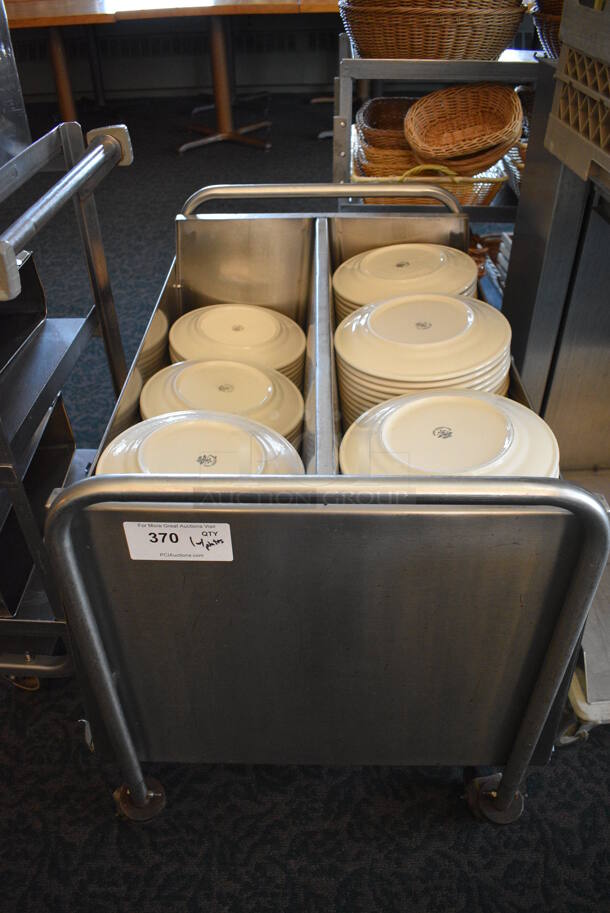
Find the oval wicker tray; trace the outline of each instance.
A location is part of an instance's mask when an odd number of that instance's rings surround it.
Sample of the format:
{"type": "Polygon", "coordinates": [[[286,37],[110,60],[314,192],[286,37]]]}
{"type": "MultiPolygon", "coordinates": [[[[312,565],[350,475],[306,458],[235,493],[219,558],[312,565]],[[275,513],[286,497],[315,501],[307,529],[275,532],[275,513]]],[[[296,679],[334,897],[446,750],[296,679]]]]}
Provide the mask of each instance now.
{"type": "Polygon", "coordinates": [[[452,160],[479,154],[497,147],[510,147],[521,137],[523,117],[522,107],[517,93],[510,87],[490,84],[455,86],[433,92],[423,97],[410,108],[405,119],[405,135],[408,143],[418,158],[424,161],[447,160],[450,165],[452,160]]]}

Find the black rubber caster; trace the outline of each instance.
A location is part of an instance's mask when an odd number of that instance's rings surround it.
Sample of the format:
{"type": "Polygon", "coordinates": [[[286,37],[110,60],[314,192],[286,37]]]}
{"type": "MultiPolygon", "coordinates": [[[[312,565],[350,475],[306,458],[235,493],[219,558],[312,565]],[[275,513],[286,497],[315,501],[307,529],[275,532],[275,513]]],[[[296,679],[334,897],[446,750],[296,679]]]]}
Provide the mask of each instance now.
{"type": "Polygon", "coordinates": [[[137,822],[146,822],[157,816],[165,808],[166,798],[164,789],[160,782],[153,778],[145,778],[149,798],[144,806],[139,806],[133,803],[128,786],[124,784],[117,788],[113,794],[119,815],[137,822]]]}
{"type": "Polygon", "coordinates": [[[487,820],[497,824],[509,824],[518,820],[524,812],[524,797],[520,790],[516,792],[509,806],[505,809],[501,810],[496,807],[495,800],[502,777],[500,773],[485,777],[474,778],[468,784],[466,790],[466,796],[469,807],[475,817],[481,820],[487,820]]]}

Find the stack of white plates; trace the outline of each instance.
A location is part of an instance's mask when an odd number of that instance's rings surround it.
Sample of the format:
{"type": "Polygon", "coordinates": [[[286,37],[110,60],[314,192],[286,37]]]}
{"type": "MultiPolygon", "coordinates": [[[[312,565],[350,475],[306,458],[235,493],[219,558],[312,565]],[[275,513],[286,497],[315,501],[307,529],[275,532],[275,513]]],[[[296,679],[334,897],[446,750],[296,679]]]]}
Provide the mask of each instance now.
{"type": "Polygon", "coordinates": [[[166,362],[167,339],[168,333],[168,321],[164,312],[158,309],[154,315],[139,358],[138,367],[143,378],[147,379],[162,367],[166,362]]]}
{"type": "Polygon", "coordinates": [[[552,431],[539,416],[516,402],[492,394],[460,391],[440,392],[436,391],[399,397],[377,406],[360,417],[350,428],[343,439],[340,450],[340,467],[344,474],[371,475],[442,475],[558,477],[559,473],[559,449],[552,431]]]}
{"type": "Polygon", "coordinates": [[[171,365],[154,375],[144,386],[140,399],[140,410],[143,419],[174,411],[201,410],[238,414],[259,422],[277,431],[296,446],[299,440],[304,410],[303,397],[294,384],[283,375],[272,369],[237,362],[192,360],[171,365]]]}
{"type": "Polygon", "coordinates": [[[441,388],[473,389],[502,394],[507,392],[509,380],[511,330],[508,321],[500,312],[484,302],[464,297],[423,294],[397,298],[360,308],[341,322],[334,335],[341,404],[345,423],[349,424],[374,405],[405,393],[441,388]]]}
{"type": "Polygon", "coordinates": [[[170,331],[170,358],[174,362],[196,359],[218,359],[245,362],[275,369],[290,379],[297,387],[302,388],[306,340],[305,335],[299,326],[287,316],[267,308],[251,305],[220,304],[208,306],[188,312],[174,323],[170,331]]]}
{"type": "Polygon", "coordinates": [[[476,262],[464,252],[443,245],[407,243],[383,247],[361,253],[344,262],[334,273],[333,280],[336,319],[338,323],[354,310],[364,305],[394,297],[417,293],[433,293],[476,297],[478,270],[476,262]]]}
{"type": "Polygon", "coordinates": [[[97,474],[149,473],[154,474],[229,474],[234,475],[285,474],[304,474],[303,465],[294,447],[279,434],[263,425],[240,416],[211,412],[192,411],[161,415],[136,424],[115,438],[106,448],[98,461],[97,474]]]}

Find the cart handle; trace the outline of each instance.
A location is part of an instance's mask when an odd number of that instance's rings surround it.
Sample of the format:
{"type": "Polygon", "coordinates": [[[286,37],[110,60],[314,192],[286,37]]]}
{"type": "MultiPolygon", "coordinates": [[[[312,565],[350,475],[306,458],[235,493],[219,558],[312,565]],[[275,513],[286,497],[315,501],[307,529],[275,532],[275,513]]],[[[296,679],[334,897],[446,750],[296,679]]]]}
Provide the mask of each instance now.
{"type": "MultiPolygon", "coordinates": [[[[94,129],[86,135],[90,146],[68,171],[0,235],[0,301],[14,300],[21,292],[17,255],[59,211],[76,195],[85,200],[115,165],[129,165],[133,159],[130,138],[126,127],[122,125],[94,129]]],[[[70,136],[81,135],[79,125],[71,122],[60,125],[17,155],[0,169],[0,200],[15,191],[51,161],[58,152],[70,147],[70,136]]],[[[90,256],[100,258],[97,251],[90,256]]]]}
{"type": "MultiPolygon", "coordinates": [[[[352,185],[328,184],[270,184],[212,185],[199,189],[188,198],[182,208],[182,215],[192,215],[200,205],[213,199],[262,198],[272,199],[283,198],[308,198],[341,199],[355,196],[359,191],[352,185]]],[[[462,214],[462,209],[456,198],[443,188],[430,184],[419,184],[415,187],[397,183],[391,184],[367,185],[366,193],[367,197],[404,197],[405,199],[427,197],[445,205],[448,210],[456,214],[462,214]]]]}

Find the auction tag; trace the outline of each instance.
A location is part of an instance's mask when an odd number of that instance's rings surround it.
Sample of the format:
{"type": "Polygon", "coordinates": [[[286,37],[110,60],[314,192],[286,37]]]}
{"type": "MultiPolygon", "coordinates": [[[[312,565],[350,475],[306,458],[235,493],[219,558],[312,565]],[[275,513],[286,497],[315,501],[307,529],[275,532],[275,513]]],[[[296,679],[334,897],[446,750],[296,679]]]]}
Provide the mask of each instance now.
{"type": "Polygon", "coordinates": [[[233,561],[233,554],[230,527],[228,523],[220,523],[134,522],[123,522],[128,549],[132,560],[175,561],[233,561]]]}

